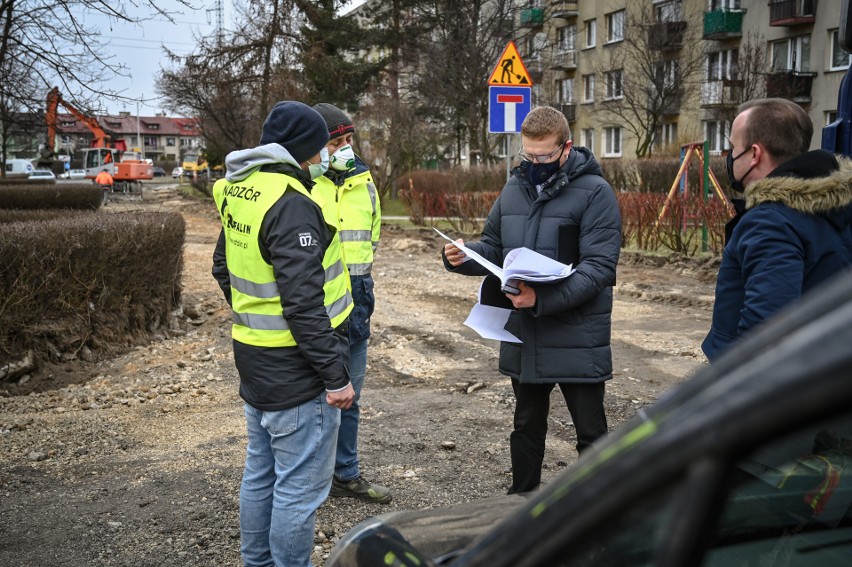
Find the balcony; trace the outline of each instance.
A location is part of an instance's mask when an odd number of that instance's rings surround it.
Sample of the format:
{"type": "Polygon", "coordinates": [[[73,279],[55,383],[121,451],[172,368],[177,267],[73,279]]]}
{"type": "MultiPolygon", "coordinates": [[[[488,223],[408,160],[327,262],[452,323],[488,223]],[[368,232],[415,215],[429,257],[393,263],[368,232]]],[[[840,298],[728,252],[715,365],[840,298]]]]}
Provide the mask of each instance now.
{"type": "Polygon", "coordinates": [[[685,31],[687,27],[687,22],[683,21],[675,22],[661,22],[652,26],[649,31],[648,44],[650,49],[660,51],[670,51],[677,50],[683,47],[685,31]]]}
{"type": "Polygon", "coordinates": [[[577,51],[572,49],[568,50],[556,49],[553,54],[550,67],[553,69],[567,71],[577,69],[577,51]]]}
{"type": "Polygon", "coordinates": [[[520,26],[535,28],[543,26],[544,21],[544,8],[529,8],[527,9],[522,9],[520,13],[520,26]]]}
{"type": "Polygon", "coordinates": [[[768,74],[766,81],[766,96],[771,97],[784,98],[802,104],[807,104],[811,102],[811,94],[813,79],[816,75],[816,73],[794,71],[788,70],[786,71],[778,71],[768,74]]]}
{"type": "Polygon", "coordinates": [[[536,57],[525,62],[525,66],[528,73],[533,84],[534,83],[540,83],[543,77],[544,71],[544,65],[539,57],[536,57]]]}
{"type": "Polygon", "coordinates": [[[559,104],[558,107],[560,111],[564,114],[569,123],[576,122],[576,104],[559,104]]]}
{"type": "Polygon", "coordinates": [[[740,80],[713,80],[702,82],[701,89],[701,106],[705,108],[728,108],[738,106],[742,101],[742,92],[743,82],[740,80]]]}
{"type": "Polygon", "coordinates": [[[579,14],[578,5],[578,1],[552,0],[550,6],[550,13],[553,18],[571,19],[576,18],[579,14]]]}
{"type": "Polygon", "coordinates": [[[713,40],[721,40],[742,37],[742,24],[744,11],[719,10],[704,12],[704,31],[703,35],[704,39],[713,40]]]}
{"type": "Polygon", "coordinates": [[[660,109],[661,114],[666,117],[671,117],[679,115],[683,96],[683,89],[678,89],[676,92],[674,91],[667,95],[665,100],[662,101],[662,105],[660,109]]]}
{"type": "Polygon", "coordinates": [[[814,23],[816,18],[816,0],[771,0],[769,4],[770,12],[770,17],[769,26],[775,26],[791,27],[814,23]]]}

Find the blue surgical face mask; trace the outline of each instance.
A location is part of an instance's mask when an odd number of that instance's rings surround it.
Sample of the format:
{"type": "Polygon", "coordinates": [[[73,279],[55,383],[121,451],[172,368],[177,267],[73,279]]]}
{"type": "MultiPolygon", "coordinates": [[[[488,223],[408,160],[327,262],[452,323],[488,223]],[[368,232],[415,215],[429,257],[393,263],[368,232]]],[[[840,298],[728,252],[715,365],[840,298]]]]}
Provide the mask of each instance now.
{"type": "Polygon", "coordinates": [[[312,180],[320,177],[329,169],[329,156],[327,148],[323,147],[320,151],[321,162],[317,164],[309,163],[309,167],[308,171],[312,180]]]}
{"type": "Polygon", "coordinates": [[[338,148],[332,156],[330,165],[332,169],[339,171],[346,171],[353,168],[355,165],[355,156],[354,151],[351,145],[347,144],[338,148]]]}

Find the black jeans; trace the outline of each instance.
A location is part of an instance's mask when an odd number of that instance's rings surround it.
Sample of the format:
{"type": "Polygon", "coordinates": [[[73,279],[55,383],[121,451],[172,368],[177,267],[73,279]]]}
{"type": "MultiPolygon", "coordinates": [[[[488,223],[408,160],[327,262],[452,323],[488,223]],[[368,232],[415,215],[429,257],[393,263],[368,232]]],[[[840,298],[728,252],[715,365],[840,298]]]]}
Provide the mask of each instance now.
{"type": "MultiPolygon", "coordinates": [[[[555,384],[523,384],[512,378],[512,384],[516,399],[514,418],[514,430],[510,436],[510,449],[512,465],[513,481],[509,494],[525,492],[535,489],[541,483],[541,470],[545,449],[545,440],[548,427],[548,417],[550,406],[550,394],[555,384]]],[[[577,436],[577,449],[580,453],[599,438],[607,433],[607,423],[603,403],[605,387],[603,382],[594,384],[558,384],[561,390],[574,423],[577,436]]]]}

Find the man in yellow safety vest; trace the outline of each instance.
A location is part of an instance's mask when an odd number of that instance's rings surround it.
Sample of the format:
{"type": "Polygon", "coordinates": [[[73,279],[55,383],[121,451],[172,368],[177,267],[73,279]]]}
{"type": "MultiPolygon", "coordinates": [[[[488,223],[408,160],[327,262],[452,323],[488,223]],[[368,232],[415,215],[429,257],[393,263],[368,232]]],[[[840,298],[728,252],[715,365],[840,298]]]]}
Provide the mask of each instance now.
{"type": "Polygon", "coordinates": [[[322,115],[326,123],[330,138],[327,147],[330,157],[330,168],[322,177],[318,178],[314,190],[315,197],[321,202],[327,222],[336,227],[340,236],[344,261],[349,271],[354,304],[349,327],[350,353],[350,377],[355,390],[355,400],[350,408],[343,411],[337,445],[335,469],[331,495],[356,498],[367,501],[387,504],[393,499],[389,488],[367,481],[361,474],[357,448],[358,428],[360,415],[359,400],[366,373],[367,346],[370,333],[370,319],[375,305],[374,286],[371,271],[374,255],[380,236],[381,214],[378,194],[368,167],[354,152],[352,145],[355,128],[349,116],[332,104],[321,103],[312,107],[322,115]]]}
{"type": "Polygon", "coordinates": [[[348,317],[353,304],[348,273],[343,263],[339,238],[324,220],[321,209],[310,193],[313,181],[327,169],[327,130],[320,114],[301,102],[283,101],[276,104],[264,122],[260,146],[230,153],[226,158],[227,176],[214,184],[213,194],[223,227],[214,254],[213,273],[231,307],[234,357],[239,376],[248,434],[248,446],[240,494],[241,553],[245,565],[309,565],[313,547],[316,510],[329,495],[341,411],[348,408],[356,396],[348,374],[348,317]]]}

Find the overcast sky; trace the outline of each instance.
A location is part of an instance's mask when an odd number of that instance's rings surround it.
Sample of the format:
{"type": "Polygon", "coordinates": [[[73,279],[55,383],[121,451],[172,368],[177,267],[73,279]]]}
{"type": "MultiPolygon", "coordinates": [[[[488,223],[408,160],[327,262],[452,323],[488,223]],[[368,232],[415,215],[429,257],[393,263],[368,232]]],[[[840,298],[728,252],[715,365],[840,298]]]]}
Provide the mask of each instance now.
{"type": "MultiPolygon", "coordinates": [[[[200,34],[206,36],[214,33],[216,24],[215,0],[192,0],[196,10],[190,10],[168,0],[160,0],[160,5],[175,12],[172,23],[161,17],[134,25],[109,23],[105,16],[96,20],[88,16],[85,23],[102,30],[102,40],[115,62],[121,62],[126,66],[129,77],[117,77],[109,82],[109,86],[129,97],[140,100],[139,115],[150,116],[163,110],[162,104],[156,100],[155,82],[161,67],[168,64],[163,57],[163,46],[181,55],[191,54],[195,46],[194,38],[200,34]]],[[[234,29],[234,2],[240,0],[224,0],[224,29],[234,29]]],[[[128,111],[135,115],[137,111],[135,104],[106,102],[108,112],[128,111]]],[[[148,13],[139,10],[129,15],[140,17],[148,13]]],[[[353,0],[350,4],[358,5],[367,0],[353,0]]]]}

